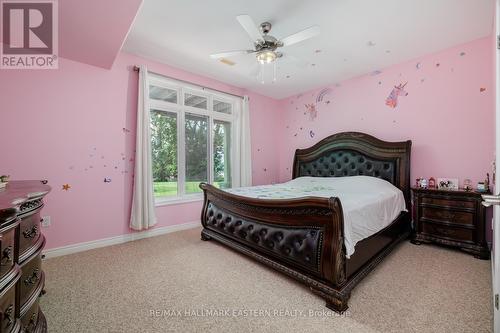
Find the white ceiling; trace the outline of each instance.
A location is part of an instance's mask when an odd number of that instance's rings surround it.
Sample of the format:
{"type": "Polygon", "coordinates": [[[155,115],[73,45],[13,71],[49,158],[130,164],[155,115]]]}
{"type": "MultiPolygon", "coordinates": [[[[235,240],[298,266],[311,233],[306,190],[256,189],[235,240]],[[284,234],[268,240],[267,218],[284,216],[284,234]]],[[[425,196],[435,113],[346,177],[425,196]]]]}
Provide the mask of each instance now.
{"type": "Polygon", "coordinates": [[[472,40],[491,35],[493,26],[494,0],[265,0],[213,0],[207,1],[191,0],[166,1],[162,0],[145,0],[124,45],[125,51],[257,92],[275,98],[283,98],[318,87],[332,84],[472,40]],[[319,25],[322,31],[320,35],[304,42],[281,49],[286,55],[278,61],[278,82],[261,84],[255,73],[256,59],[249,55],[234,57],[235,66],[229,66],[209,58],[210,54],[225,51],[252,48],[252,43],[235,18],[238,14],[249,14],[257,24],[267,20],[273,24],[271,35],[281,38],[312,25],[319,25]],[[287,53],[310,63],[305,67],[301,67],[286,57],[287,53]]]}

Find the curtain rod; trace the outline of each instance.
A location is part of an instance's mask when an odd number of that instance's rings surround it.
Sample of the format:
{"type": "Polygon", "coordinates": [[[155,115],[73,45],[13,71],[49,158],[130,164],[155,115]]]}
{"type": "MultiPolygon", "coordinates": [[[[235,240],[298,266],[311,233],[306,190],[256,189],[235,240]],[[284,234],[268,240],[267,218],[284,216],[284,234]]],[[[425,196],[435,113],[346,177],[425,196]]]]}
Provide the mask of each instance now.
{"type": "MultiPolygon", "coordinates": [[[[191,82],[162,74],[154,72],[148,70],[149,73],[156,75],[161,76],[178,81],[192,85],[198,85],[191,82]]],[[[203,90],[209,90],[214,91],[225,94],[244,99],[244,96],[239,95],[230,93],[220,90],[206,87],[200,86],[203,90]]],[[[137,72],[141,71],[139,66],[133,66],[133,71],[137,72]]]]}

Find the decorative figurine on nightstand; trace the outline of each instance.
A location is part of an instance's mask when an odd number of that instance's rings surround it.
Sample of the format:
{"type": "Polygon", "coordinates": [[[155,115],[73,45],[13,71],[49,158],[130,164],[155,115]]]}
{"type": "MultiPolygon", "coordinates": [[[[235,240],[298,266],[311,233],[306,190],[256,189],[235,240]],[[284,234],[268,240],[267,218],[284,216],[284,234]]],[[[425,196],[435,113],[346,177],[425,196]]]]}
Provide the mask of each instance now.
{"type": "Polygon", "coordinates": [[[432,177],[429,179],[428,186],[429,188],[434,189],[436,188],[436,181],[434,177],[432,177]]]}
{"type": "Polygon", "coordinates": [[[459,186],[459,179],[457,178],[438,178],[437,181],[438,189],[450,191],[448,190],[458,190],[459,186]]]}
{"type": "Polygon", "coordinates": [[[421,182],[423,179],[423,177],[418,177],[420,178],[416,178],[416,187],[420,188],[421,186],[421,182]]]}
{"type": "Polygon", "coordinates": [[[463,189],[466,191],[471,191],[472,189],[472,181],[469,179],[465,179],[463,183],[463,189]]]}
{"type": "Polygon", "coordinates": [[[0,177],[0,189],[2,189],[6,187],[9,180],[9,177],[11,177],[7,175],[3,175],[1,176],[0,177]]]}
{"type": "Polygon", "coordinates": [[[427,189],[428,187],[428,180],[424,178],[422,178],[420,183],[420,187],[424,189],[427,189]]]}
{"type": "Polygon", "coordinates": [[[477,187],[477,191],[481,193],[485,193],[489,192],[489,173],[487,173],[487,176],[484,182],[478,182],[477,187]]]}

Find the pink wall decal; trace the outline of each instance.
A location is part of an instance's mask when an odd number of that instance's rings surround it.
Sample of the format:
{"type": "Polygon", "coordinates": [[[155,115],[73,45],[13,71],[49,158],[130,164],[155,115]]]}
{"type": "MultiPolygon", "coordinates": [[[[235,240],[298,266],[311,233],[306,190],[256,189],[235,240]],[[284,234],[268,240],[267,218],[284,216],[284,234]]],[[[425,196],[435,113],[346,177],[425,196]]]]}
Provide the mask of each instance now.
{"type": "MultiPolygon", "coordinates": [[[[367,75],[345,81],[338,85],[330,87],[335,97],[335,103],[323,106],[314,123],[309,122],[300,110],[298,112],[289,102],[293,100],[297,104],[305,104],[312,103],[311,92],[305,92],[301,97],[293,96],[281,101],[283,112],[282,126],[284,134],[280,142],[280,182],[291,178],[290,167],[295,149],[308,147],[327,136],[342,131],[356,131],[365,132],[386,140],[412,140],[412,180],[418,177],[446,177],[471,178],[474,183],[484,179],[486,172],[490,172],[494,151],[494,128],[493,50],[492,38],[488,37],[384,69],[376,76],[367,75]],[[411,93],[398,102],[397,112],[388,112],[387,106],[382,102],[387,96],[387,91],[394,88],[394,82],[408,82],[407,88],[411,86],[411,93]],[[296,135],[296,128],[307,125],[315,133],[315,137],[296,135]],[[479,87],[486,88],[482,92],[479,87]]],[[[324,88],[312,92],[316,94],[324,88]]]]}
{"type": "Polygon", "coordinates": [[[316,103],[322,103],[326,96],[332,92],[332,89],[330,88],[324,88],[326,89],[322,89],[317,95],[316,99],[316,103]]]}
{"type": "Polygon", "coordinates": [[[316,103],[308,103],[310,104],[305,104],[306,113],[310,115],[309,116],[310,120],[312,120],[316,119],[318,111],[317,113],[316,103]]]}
{"type": "Polygon", "coordinates": [[[401,96],[406,96],[409,94],[404,89],[407,84],[407,82],[404,84],[399,84],[398,86],[394,86],[390,94],[386,100],[385,104],[390,107],[392,108],[396,108],[398,104],[398,98],[401,96]]]}

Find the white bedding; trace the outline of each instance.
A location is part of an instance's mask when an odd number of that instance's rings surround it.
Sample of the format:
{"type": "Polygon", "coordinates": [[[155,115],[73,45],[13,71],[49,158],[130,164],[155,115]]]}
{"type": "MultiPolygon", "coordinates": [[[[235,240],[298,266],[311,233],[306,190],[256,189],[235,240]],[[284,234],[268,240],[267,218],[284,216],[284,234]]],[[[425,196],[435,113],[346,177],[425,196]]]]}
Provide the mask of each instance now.
{"type": "Polygon", "coordinates": [[[404,196],[402,191],[390,183],[379,178],[364,176],[353,176],[351,177],[300,177],[285,183],[270,185],[236,188],[227,190],[228,192],[248,197],[267,199],[287,199],[307,196],[330,197],[336,197],[340,199],[344,215],[344,223],[345,245],[348,259],[354,253],[356,243],[378,232],[390,224],[402,211],[406,211],[404,196]]]}

